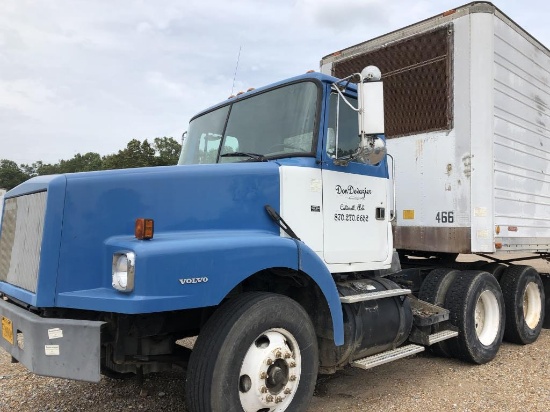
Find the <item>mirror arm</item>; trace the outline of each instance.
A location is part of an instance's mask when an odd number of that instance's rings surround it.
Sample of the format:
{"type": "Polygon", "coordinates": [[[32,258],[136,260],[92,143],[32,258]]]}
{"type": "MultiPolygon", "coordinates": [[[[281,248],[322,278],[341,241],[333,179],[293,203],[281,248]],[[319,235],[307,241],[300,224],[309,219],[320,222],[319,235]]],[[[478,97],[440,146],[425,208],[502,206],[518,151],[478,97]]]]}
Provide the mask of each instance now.
{"type": "Polygon", "coordinates": [[[390,212],[390,218],[389,222],[392,222],[396,220],[397,212],[396,191],[396,187],[395,166],[395,160],[393,156],[391,154],[387,153],[386,155],[392,160],[392,174],[393,196],[393,208],[390,212]]]}

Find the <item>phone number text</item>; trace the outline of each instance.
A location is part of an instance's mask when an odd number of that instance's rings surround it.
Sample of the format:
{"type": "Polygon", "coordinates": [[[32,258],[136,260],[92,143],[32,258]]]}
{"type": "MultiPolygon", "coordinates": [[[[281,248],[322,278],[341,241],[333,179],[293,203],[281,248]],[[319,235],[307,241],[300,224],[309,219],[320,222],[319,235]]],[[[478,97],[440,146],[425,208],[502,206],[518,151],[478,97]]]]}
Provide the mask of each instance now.
{"type": "Polygon", "coordinates": [[[340,213],[335,213],[334,216],[334,220],[338,222],[368,222],[368,215],[364,214],[356,214],[348,213],[344,214],[340,213]]]}

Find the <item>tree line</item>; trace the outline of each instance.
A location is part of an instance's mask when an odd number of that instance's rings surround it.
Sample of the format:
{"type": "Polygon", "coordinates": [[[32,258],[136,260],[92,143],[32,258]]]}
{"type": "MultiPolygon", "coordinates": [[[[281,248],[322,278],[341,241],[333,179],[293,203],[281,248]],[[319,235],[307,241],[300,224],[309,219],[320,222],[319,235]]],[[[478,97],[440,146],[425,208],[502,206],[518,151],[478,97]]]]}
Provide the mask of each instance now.
{"type": "Polygon", "coordinates": [[[151,145],[146,138],[143,142],[136,139],[131,140],[124,149],[118,151],[118,153],[102,156],[97,153],[91,152],[83,154],[79,153],[69,160],[61,160],[57,163],[51,164],[38,161],[31,164],[23,164],[19,165],[15,162],[7,159],[0,159],[0,188],[9,190],[32,177],[42,175],[69,173],[103,170],[154,166],[164,166],[177,164],[181,148],[181,144],[171,137],[156,137],[151,145]]]}

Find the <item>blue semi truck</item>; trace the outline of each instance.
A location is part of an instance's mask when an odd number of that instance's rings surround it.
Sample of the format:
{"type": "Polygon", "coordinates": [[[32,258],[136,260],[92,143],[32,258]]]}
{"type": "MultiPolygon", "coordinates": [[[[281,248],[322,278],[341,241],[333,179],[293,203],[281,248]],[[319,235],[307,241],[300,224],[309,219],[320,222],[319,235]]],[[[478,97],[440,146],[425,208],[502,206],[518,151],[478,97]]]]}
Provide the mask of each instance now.
{"type": "Polygon", "coordinates": [[[102,374],[115,377],[161,371],[178,365],[186,369],[186,399],[188,411],[305,411],[320,373],[329,374],[350,365],[366,369],[426,350],[480,365],[495,358],[503,339],[520,344],[533,343],[549,322],[550,280],[529,266],[484,262],[458,263],[454,253],[394,249],[393,236],[397,211],[394,188],[395,164],[385,149],[383,89],[380,71],[371,66],[342,79],[319,73],[309,73],[239,95],[198,114],[191,120],[178,166],[95,172],[35,177],[5,194],[0,231],[0,287],[1,347],[35,374],[96,382],[102,374]],[[180,339],[197,336],[193,349],[177,344],[180,339]]]}

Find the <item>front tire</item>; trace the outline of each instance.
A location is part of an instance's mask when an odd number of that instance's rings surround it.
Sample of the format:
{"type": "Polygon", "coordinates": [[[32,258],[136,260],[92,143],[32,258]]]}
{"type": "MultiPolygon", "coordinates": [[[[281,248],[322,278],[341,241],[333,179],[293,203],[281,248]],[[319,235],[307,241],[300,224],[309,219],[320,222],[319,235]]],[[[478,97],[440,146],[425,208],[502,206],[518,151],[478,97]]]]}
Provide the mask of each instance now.
{"type": "Polygon", "coordinates": [[[539,336],[541,332],[545,311],[545,300],[543,284],[537,271],[532,266],[509,266],[504,272],[500,281],[505,301],[506,309],[506,324],[504,338],[506,341],[519,344],[529,344],[535,342],[539,336]]]}
{"type": "Polygon", "coordinates": [[[223,304],[209,320],[199,335],[189,362],[186,384],[188,410],[192,412],[221,411],[249,412],[294,411],[305,411],[313,394],[318,370],[318,351],[316,335],[311,320],[302,306],[288,297],[270,293],[253,292],[243,294],[223,304]]]}
{"type": "Polygon", "coordinates": [[[494,276],[486,272],[476,271],[464,271],[457,275],[447,294],[445,307],[450,310],[450,322],[459,328],[459,334],[457,338],[449,341],[450,350],[454,356],[465,361],[477,364],[481,364],[491,361],[496,355],[500,347],[503,338],[505,313],[503,296],[499,285],[494,276]]]}

